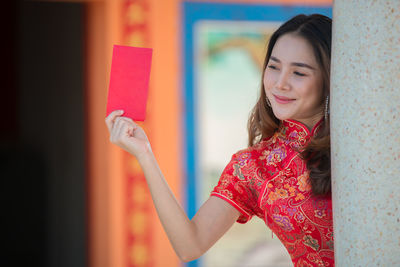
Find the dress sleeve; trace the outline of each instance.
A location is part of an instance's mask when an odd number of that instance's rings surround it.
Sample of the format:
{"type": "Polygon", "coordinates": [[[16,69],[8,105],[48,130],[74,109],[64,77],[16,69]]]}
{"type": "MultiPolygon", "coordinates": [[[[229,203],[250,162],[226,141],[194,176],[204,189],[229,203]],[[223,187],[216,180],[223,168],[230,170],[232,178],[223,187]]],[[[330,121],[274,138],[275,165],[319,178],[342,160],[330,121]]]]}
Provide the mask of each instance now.
{"type": "Polygon", "coordinates": [[[211,191],[211,196],[216,196],[226,201],[239,211],[241,214],[237,221],[239,223],[245,223],[250,220],[254,213],[257,202],[254,198],[249,183],[250,178],[249,176],[250,172],[248,171],[251,159],[250,155],[247,153],[238,153],[233,155],[231,160],[225,168],[216,187],[211,191]]]}

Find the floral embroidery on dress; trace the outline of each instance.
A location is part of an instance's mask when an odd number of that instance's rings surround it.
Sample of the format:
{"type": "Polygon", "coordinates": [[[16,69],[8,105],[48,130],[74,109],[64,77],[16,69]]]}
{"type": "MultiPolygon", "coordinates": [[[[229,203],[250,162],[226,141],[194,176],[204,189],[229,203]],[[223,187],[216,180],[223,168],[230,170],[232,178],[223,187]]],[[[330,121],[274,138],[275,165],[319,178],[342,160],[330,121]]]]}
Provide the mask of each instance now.
{"type": "Polygon", "coordinates": [[[311,262],[312,262],[317,266],[325,267],[324,263],[318,255],[319,254],[311,253],[307,255],[307,259],[311,262]]]}
{"type": "Polygon", "coordinates": [[[285,183],[284,188],[288,189],[290,196],[294,196],[296,192],[296,189],[292,186],[288,185],[290,184],[286,184],[285,183]]]}
{"type": "Polygon", "coordinates": [[[288,136],[289,137],[286,142],[287,144],[291,144],[292,145],[296,148],[299,148],[305,145],[307,141],[306,134],[303,132],[292,131],[288,136]]]}
{"type": "Polygon", "coordinates": [[[327,240],[332,240],[333,238],[333,228],[331,229],[332,228],[328,228],[328,230],[325,236],[327,240]]]}
{"type": "Polygon", "coordinates": [[[302,223],[303,223],[305,218],[303,214],[299,212],[295,214],[294,218],[295,218],[297,222],[302,223]]]}
{"type": "Polygon", "coordinates": [[[289,216],[293,216],[297,211],[297,209],[295,208],[291,208],[285,205],[282,205],[282,210],[284,210],[289,216]]]}
{"type": "Polygon", "coordinates": [[[234,198],[233,197],[233,194],[228,190],[221,190],[221,194],[222,193],[230,199],[234,198]]]}
{"type": "Polygon", "coordinates": [[[312,236],[310,235],[305,235],[303,238],[303,243],[308,246],[312,248],[316,251],[318,251],[320,246],[319,245],[317,240],[312,238],[312,236]]]}
{"type": "Polygon", "coordinates": [[[326,245],[328,248],[328,249],[333,251],[334,247],[334,243],[333,240],[328,240],[330,241],[326,241],[326,245]]]}
{"type": "Polygon", "coordinates": [[[288,231],[292,231],[294,229],[293,226],[290,222],[289,218],[286,216],[282,216],[278,214],[274,214],[273,217],[273,218],[276,224],[278,224],[283,230],[288,231]]]}
{"type": "Polygon", "coordinates": [[[324,210],[315,210],[314,213],[315,213],[315,217],[322,218],[326,216],[326,214],[324,210]]]}
{"type": "Polygon", "coordinates": [[[288,251],[295,266],[321,266],[330,267],[334,266],[333,225],[331,196],[317,197],[312,196],[309,174],[305,161],[298,155],[321,125],[321,120],[310,132],[305,126],[298,122],[290,120],[284,120],[278,130],[273,136],[262,141],[254,146],[238,152],[234,155],[222,174],[219,182],[211,194],[226,200],[242,213],[237,222],[245,223],[254,215],[263,219],[266,224],[281,241],[288,251]]]}
{"type": "Polygon", "coordinates": [[[310,263],[309,263],[306,261],[302,259],[301,260],[297,262],[296,267],[316,267],[310,263]]]}
{"type": "Polygon", "coordinates": [[[297,184],[300,191],[307,191],[311,190],[311,185],[309,183],[309,173],[307,170],[305,173],[301,175],[297,178],[298,180],[297,184]]]}
{"type": "Polygon", "coordinates": [[[305,199],[305,197],[302,193],[298,193],[295,198],[296,201],[303,200],[305,199]]]}
{"type": "Polygon", "coordinates": [[[220,185],[218,185],[222,188],[225,188],[228,184],[229,186],[230,180],[228,175],[222,175],[220,181],[220,185]]]}
{"type": "Polygon", "coordinates": [[[241,167],[240,164],[234,164],[233,167],[234,167],[234,171],[233,175],[238,177],[239,179],[244,180],[245,178],[242,173],[241,171],[241,167]]]}
{"type": "Polygon", "coordinates": [[[328,203],[326,200],[322,199],[317,199],[319,200],[313,200],[312,203],[315,210],[314,209],[314,213],[315,217],[322,219],[322,218],[327,216],[326,211],[329,207],[328,208],[328,203]]]}
{"type": "Polygon", "coordinates": [[[266,160],[266,163],[268,166],[271,165],[276,167],[278,163],[279,163],[286,157],[286,153],[284,149],[281,148],[283,147],[277,147],[271,150],[264,150],[261,157],[258,158],[261,160],[266,160]]]}
{"type": "Polygon", "coordinates": [[[249,160],[251,156],[251,154],[249,153],[242,153],[239,158],[238,161],[239,161],[239,165],[242,167],[246,165],[249,160]]]}

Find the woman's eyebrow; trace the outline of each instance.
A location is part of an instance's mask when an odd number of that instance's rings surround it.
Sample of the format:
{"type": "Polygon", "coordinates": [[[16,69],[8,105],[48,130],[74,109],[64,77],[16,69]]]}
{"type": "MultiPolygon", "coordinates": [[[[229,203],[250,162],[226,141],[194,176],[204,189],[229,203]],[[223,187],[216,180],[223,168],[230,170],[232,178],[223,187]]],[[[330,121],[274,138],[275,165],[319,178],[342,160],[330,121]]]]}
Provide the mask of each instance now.
{"type": "MultiPolygon", "coordinates": [[[[297,62],[292,62],[291,65],[295,66],[308,68],[314,70],[315,70],[315,68],[305,63],[297,62]]],[[[281,63],[281,61],[277,58],[273,56],[270,56],[270,59],[278,63],[281,63]]]]}

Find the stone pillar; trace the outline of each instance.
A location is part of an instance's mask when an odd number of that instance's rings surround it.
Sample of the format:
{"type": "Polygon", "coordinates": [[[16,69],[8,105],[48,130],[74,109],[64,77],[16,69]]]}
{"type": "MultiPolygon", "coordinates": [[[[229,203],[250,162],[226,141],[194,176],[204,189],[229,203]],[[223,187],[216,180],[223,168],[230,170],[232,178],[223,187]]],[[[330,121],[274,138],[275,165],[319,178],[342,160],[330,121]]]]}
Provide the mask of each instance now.
{"type": "Polygon", "coordinates": [[[369,0],[335,0],[333,11],[333,44],[331,82],[331,122],[333,201],[335,250],[336,267],[360,266],[400,266],[400,0],[383,0],[379,1],[369,0]]]}

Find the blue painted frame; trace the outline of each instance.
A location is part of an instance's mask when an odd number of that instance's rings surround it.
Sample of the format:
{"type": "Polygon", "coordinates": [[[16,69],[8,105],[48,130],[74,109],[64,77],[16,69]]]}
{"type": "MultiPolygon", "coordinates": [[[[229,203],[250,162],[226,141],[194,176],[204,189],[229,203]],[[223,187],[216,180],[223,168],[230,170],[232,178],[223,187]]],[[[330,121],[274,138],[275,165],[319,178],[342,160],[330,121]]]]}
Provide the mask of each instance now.
{"type": "MultiPolygon", "coordinates": [[[[183,159],[185,159],[184,166],[184,177],[186,177],[186,190],[184,194],[186,197],[186,210],[190,219],[195,215],[197,206],[196,199],[197,194],[195,186],[196,184],[196,175],[198,167],[196,163],[197,150],[196,107],[196,102],[194,98],[196,88],[194,82],[194,27],[195,23],[204,20],[231,21],[285,21],[296,15],[301,13],[308,14],[317,13],[332,17],[332,10],[331,6],[307,6],[259,4],[205,3],[207,2],[200,2],[184,1],[182,4],[183,19],[182,23],[183,29],[182,28],[183,66],[183,112],[183,159]]],[[[187,263],[187,266],[196,267],[200,264],[198,260],[187,263]]]]}

